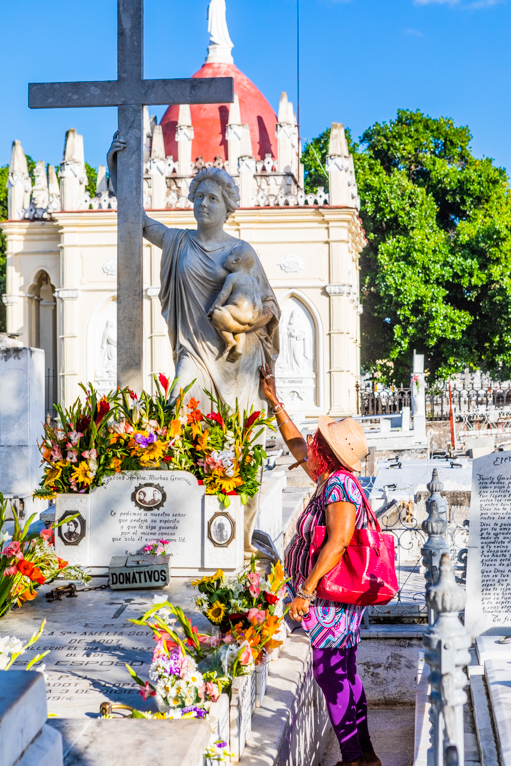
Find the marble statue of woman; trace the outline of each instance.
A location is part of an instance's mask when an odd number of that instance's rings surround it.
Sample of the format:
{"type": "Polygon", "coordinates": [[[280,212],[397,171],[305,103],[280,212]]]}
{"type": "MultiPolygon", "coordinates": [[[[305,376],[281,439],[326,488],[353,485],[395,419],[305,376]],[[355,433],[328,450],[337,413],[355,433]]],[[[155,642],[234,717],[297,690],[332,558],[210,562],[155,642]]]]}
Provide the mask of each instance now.
{"type": "MultiPolygon", "coordinates": [[[[223,265],[229,252],[240,245],[240,240],[224,231],[224,224],[239,205],[239,194],[235,182],[223,169],[211,167],[200,171],[191,182],[189,192],[197,225],[197,230],[171,228],[144,215],[144,238],[162,249],[160,297],[162,312],[167,324],[175,363],[175,374],[179,379],[176,390],[196,380],[189,393],[206,409],[209,404],[204,393],[204,388],[233,408],[237,400],[242,411],[253,406],[257,410],[268,409],[260,389],[259,367],[267,362],[273,372],[278,355],[280,310],[275,296],[257,255],[248,243],[243,243],[252,253],[254,260],[252,271],[260,286],[262,311],[247,328],[242,356],[234,360],[225,354],[225,343],[208,314],[229,273],[223,265]]],[[[124,149],[125,143],[117,133],[107,156],[112,182],[116,186],[116,153],[124,149]]],[[[250,547],[250,534],[247,541],[247,514],[252,517],[252,511],[246,508],[245,514],[246,528],[245,550],[250,547]]]]}

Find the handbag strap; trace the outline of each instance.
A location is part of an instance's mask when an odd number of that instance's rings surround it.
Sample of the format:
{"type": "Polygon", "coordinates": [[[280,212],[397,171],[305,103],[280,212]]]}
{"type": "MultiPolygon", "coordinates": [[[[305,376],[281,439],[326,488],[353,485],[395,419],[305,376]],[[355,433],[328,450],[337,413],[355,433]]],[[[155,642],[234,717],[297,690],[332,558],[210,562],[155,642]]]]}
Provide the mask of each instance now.
{"type": "Polygon", "coordinates": [[[363,504],[370,521],[372,522],[374,526],[376,531],[381,535],[381,527],[368,500],[367,499],[364,491],[358,479],[350,472],[343,468],[342,468],[334,473],[342,473],[346,476],[353,480],[359,491],[361,495],[363,504]]]}

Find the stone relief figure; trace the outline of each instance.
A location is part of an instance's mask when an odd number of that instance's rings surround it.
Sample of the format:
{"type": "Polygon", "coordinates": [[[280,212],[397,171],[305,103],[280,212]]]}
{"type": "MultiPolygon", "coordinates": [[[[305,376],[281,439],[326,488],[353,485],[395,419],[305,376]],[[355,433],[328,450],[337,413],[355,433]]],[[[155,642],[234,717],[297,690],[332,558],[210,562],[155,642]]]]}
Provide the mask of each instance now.
{"type": "MultiPolygon", "coordinates": [[[[260,388],[259,368],[266,363],[274,370],[279,348],[279,305],[257,255],[252,246],[224,232],[224,224],[239,205],[239,192],[233,179],[223,169],[212,167],[201,170],[190,183],[189,195],[197,225],[196,230],[170,228],[144,215],[144,238],[162,250],[160,299],[162,312],[167,324],[178,378],[177,390],[195,380],[189,394],[207,408],[209,404],[204,393],[204,388],[234,409],[237,400],[241,409],[267,409],[260,388]],[[239,331],[245,334],[241,355],[234,359],[225,353],[225,342],[208,315],[231,273],[225,267],[227,257],[241,245],[243,252],[249,252],[253,261],[251,275],[258,282],[261,308],[239,331]]],[[[116,187],[116,153],[125,149],[125,141],[117,133],[108,154],[108,161],[112,183],[116,187]]],[[[245,507],[245,550],[251,550],[251,531],[254,525],[257,503],[251,502],[245,507]]],[[[171,399],[177,395],[175,391],[170,394],[171,399]]]]}
{"type": "Polygon", "coordinates": [[[115,378],[117,371],[117,326],[114,317],[109,317],[106,321],[101,340],[101,362],[99,375],[106,378],[111,377],[115,378]]]}
{"type": "Polygon", "coordinates": [[[313,341],[309,324],[301,311],[294,307],[288,318],[281,323],[281,355],[279,361],[278,370],[280,374],[285,373],[289,374],[310,373],[314,372],[313,341]]]}

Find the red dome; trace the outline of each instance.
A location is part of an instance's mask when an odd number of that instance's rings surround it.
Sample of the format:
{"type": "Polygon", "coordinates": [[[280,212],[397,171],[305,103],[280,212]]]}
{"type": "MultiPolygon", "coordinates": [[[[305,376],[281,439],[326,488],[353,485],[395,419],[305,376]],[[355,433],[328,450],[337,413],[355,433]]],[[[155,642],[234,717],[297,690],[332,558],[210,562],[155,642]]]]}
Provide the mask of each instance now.
{"type": "MultiPolygon", "coordinates": [[[[251,136],[252,150],[256,159],[264,160],[266,154],[270,154],[277,159],[277,141],[275,135],[276,131],[277,117],[266,99],[253,83],[233,64],[207,63],[192,77],[210,77],[229,76],[234,78],[234,90],[239,99],[242,124],[249,124],[251,136]]],[[[213,162],[216,156],[221,157],[224,161],[228,159],[225,135],[228,119],[230,105],[209,104],[205,105],[191,105],[191,116],[194,133],[192,144],[192,159],[196,160],[200,155],[205,162],[213,162]]],[[[161,121],[164,137],[166,156],[172,155],[177,161],[178,151],[175,135],[180,105],[170,105],[166,111],[161,121]]]]}

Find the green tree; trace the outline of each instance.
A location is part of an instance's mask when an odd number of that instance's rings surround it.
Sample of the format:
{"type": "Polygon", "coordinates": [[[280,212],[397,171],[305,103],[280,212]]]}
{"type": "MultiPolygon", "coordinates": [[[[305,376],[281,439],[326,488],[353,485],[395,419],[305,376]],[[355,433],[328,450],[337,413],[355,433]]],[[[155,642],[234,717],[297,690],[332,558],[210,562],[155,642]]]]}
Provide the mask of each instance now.
{"type": "Polygon", "coordinates": [[[85,166],[88,182],[86,188],[89,193],[91,199],[95,196],[96,192],[97,182],[97,176],[98,172],[96,168],[94,168],[85,161],[85,166]]]}
{"type": "MultiPolygon", "coordinates": [[[[487,158],[479,159],[473,156],[470,147],[471,135],[468,128],[456,126],[452,120],[444,118],[435,119],[416,111],[399,110],[395,120],[376,124],[364,132],[358,145],[352,144],[361,204],[361,216],[368,241],[361,258],[361,286],[364,311],[362,318],[362,362],[364,367],[378,372],[388,381],[399,382],[409,374],[413,348],[427,356],[427,367],[431,377],[443,377],[468,367],[484,369],[501,378],[511,375],[511,199],[507,174],[487,158]]],[[[318,169],[311,165],[311,180],[318,169]]],[[[318,155],[323,164],[326,159],[326,153],[318,155]]]]}

